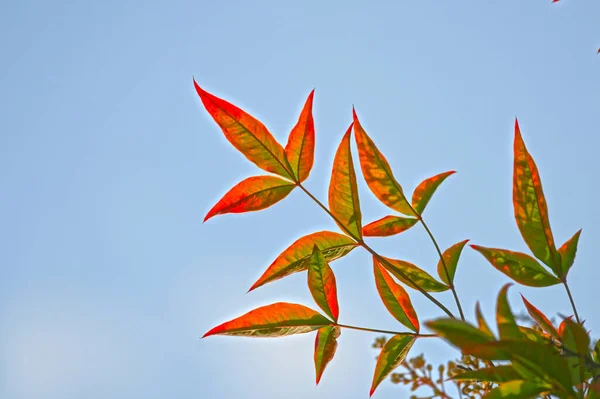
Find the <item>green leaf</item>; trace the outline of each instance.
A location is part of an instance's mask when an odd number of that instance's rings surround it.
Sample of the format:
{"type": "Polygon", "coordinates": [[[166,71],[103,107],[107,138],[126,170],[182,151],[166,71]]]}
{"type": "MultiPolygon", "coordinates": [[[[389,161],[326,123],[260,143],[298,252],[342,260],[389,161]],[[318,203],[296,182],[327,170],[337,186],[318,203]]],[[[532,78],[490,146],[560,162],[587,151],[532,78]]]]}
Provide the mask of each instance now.
{"type": "Polygon", "coordinates": [[[373,266],[376,285],[379,295],[388,311],[401,323],[408,328],[419,333],[419,321],[408,294],[404,288],[395,282],[385,269],[373,257],[373,266]]]}
{"type": "Polygon", "coordinates": [[[409,229],[417,223],[418,219],[393,216],[388,216],[370,223],[363,227],[363,236],[377,236],[381,237],[386,236],[391,236],[400,233],[409,229]]]}
{"type": "Polygon", "coordinates": [[[387,341],[380,353],[376,365],[370,393],[371,397],[378,386],[393,370],[399,366],[406,357],[415,340],[414,335],[402,334],[397,334],[387,341]]]}
{"type": "Polygon", "coordinates": [[[448,171],[434,176],[426,179],[418,185],[413,193],[412,200],[412,206],[419,215],[421,215],[426,207],[431,198],[441,183],[449,176],[455,173],[455,171],[448,171]]]}
{"type": "Polygon", "coordinates": [[[548,343],[549,341],[540,332],[528,327],[522,326],[518,326],[518,328],[522,336],[523,337],[529,340],[540,343],[548,343]]]}
{"type": "Polygon", "coordinates": [[[600,364],[600,339],[596,341],[593,352],[593,359],[595,362],[600,364]]]}
{"type": "Polygon", "coordinates": [[[315,341],[314,361],[316,374],[316,384],[318,384],[327,365],[334,357],[337,347],[337,338],[340,336],[341,332],[340,328],[335,326],[326,326],[320,328],[317,333],[315,341]]]}
{"type": "Polygon", "coordinates": [[[328,197],[330,211],[339,227],[345,232],[357,240],[362,240],[362,227],[360,205],[356,177],[352,159],[350,144],[350,136],[353,125],[350,125],[341,142],[335,155],[329,188],[328,197]]]}
{"type": "Polygon", "coordinates": [[[482,344],[491,342],[494,340],[489,335],[466,322],[455,319],[447,318],[440,318],[426,323],[427,327],[432,330],[451,344],[462,350],[469,350],[482,344]]]}
{"type": "Polygon", "coordinates": [[[590,350],[590,338],[586,331],[582,325],[567,318],[564,322],[564,327],[561,333],[561,339],[562,343],[566,349],[577,354],[578,355],[572,355],[571,353],[567,353],[567,360],[573,381],[578,385],[586,379],[586,370],[585,359],[589,358],[590,350]]]}
{"type": "Polygon", "coordinates": [[[202,338],[213,335],[223,335],[257,337],[279,337],[296,334],[307,333],[318,329],[324,326],[331,325],[331,321],[317,312],[305,306],[297,304],[283,302],[279,302],[255,309],[237,318],[215,327],[206,333],[202,338]]]}
{"type": "Polygon", "coordinates": [[[381,257],[382,261],[377,261],[387,270],[403,283],[411,288],[416,289],[409,279],[422,289],[429,292],[443,292],[450,288],[436,280],[426,272],[413,264],[408,262],[389,258],[381,257]]]}
{"type": "Polygon", "coordinates": [[[306,270],[308,269],[312,255],[314,244],[318,247],[327,261],[331,262],[346,255],[358,245],[355,241],[344,235],[335,232],[327,231],[320,231],[300,238],[293,243],[276,258],[263,274],[254,284],[249,291],[251,291],[263,285],[277,280],[294,273],[306,270]]]}
{"type": "Polygon", "coordinates": [[[561,256],[561,276],[566,277],[568,273],[574,262],[578,245],[579,238],[582,230],[580,229],[566,242],[560,247],[558,251],[561,256]]]}
{"type": "Polygon", "coordinates": [[[541,181],[537,167],[532,157],[529,153],[523,141],[517,120],[515,126],[514,155],[513,190],[513,201],[515,218],[519,229],[526,243],[536,257],[553,270],[556,275],[560,277],[561,263],[560,255],[556,249],[549,221],[547,204],[543,191],[541,181]]]}
{"type": "Polygon", "coordinates": [[[527,254],[496,248],[488,248],[476,245],[469,245],[474,249],[481,253],[495,268],[522,285],[534,287],[545,287],[559,284],[560,280],[550,274],[533,258],[527,254]]]}
{"type": "Polygon", "coordinates": [[[503,286],[499,293],[497,300],[496,316],[499,335],[501,339],[517,339],[522,338],[522,336],[508,302],[507,295],[508,288],[513,284],[509,283],[503,286]]]}
{"type": "Polygon", "coordinates": [[[530,382],[522,380],[516,380],[514,381],[506,382],[495,388],[482,397],[482,399],[526,399],[538,397],[540,393],[551,390],[549,386],[535,382],[530,382]]]}
{"type": "Polygon", "coordinates": [[[339,309],[337,295],[336,281],[333,272],[319,248],[315,244],[313,251],[308,270],[308,287],[315,301],[324,312],[336,322],[339,316],[339,309]]]}
{"type": "Polygon", "coordinates": [[[538,309],[528,301],[527,301],[523,295],[521,295],[523,301],[526,307],[529,314],[532,318],[538,325],[543,330],[547,333],[554,338],[558,340],[560,339],[558,332],[549,319],[538,309]]]}
{"type": "Polygon", "coordinates": [[[479,328],[480,332],[481,331],[491,338],[494,339],[494,335],[484,318],[482,313],[479,301],[477,301],[476,304],[476,316],[479,328]]]}
{"type": "Polygon", "coordinates": [[[468,239],[453,245],[443,252],[442,256],[446,265],[447,273],[444,267],[444,263],[440,260],[438,262],[437,269],[438,275],[443,282],[450,286],[454,285],[453,284],[454,278],[458,262],[462,251],[465,245],[469,241],[468,239]]]}
{"type": "Polygon", "coordinates": [[[465,381],[466,380],[476,380],[499,383],[522,379],[522,376],[511,366],[504,366],[500,365],[498,366],[469,371],[452,377],[453,380],[465,381]]]}

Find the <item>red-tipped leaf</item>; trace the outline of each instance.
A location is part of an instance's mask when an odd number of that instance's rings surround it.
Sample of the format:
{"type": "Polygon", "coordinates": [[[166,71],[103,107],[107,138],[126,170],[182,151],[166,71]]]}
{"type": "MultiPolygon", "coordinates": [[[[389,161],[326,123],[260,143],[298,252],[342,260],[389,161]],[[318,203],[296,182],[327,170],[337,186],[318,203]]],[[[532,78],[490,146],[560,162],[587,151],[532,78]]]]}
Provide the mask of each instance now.
{"type": "Polygon", "coordinates": [[[318,330],[315,340],[314,360],[316,375],[316,384],[318,385],[325,369],[328,364],[334,357],[337,347],[337,339],[340,335],[341,331],[339,327],[331,326],[325,326],[318,330]]]}
{"type": "Polygon", "coordinates": [[[315,244],[312,254],[308,270],[308,286],[311,294],[317,304],[324,312],[336,322],[339,316],[339,309],[337,295],[336,281],[332,270],[319,248],[315,244]]]}
{"type": "Polygon", "coordinates": [[[377,236],[381,237],[386,236],[391,236],[400,233],[409,229],[417,223],[419,219],[394,216],[390,215],[370,223],[363,227],[363,236],[377,236]]]}
{"type": "Polygon", "coordinates": [[[297,123],[290,133],[287,144],[285,148],[285,153],[294,176],[299,182],[303,182],[308,177],[313,165],[314,160],[315,136],[314,122],[312,112],[313,99],[314,95],[314,90],[312,90],[307,99],[297,123]]]}
{"type": "Polygon", "coordinates": [[[405,289],[395,281],[383,267],[373,258],[374,275],[377,289],[380,297],[385,306],[392,316],[405,326],[415,332],[419,332],[420,327],[418,318],[409,296],[405,289]]]}
{"type": "Polygon", "coordinates": [[[558,332],[549,319],[537,308],[528,301],[526,299],[522,294],[521,296],[523,301],[526,307],[529,314],[532,318],[538,325],[541,328],[553,338],[559,340],[560,338],[558,332]]]}
{"type": "Polygon", "coordinates": [[[437,269],[438,275],[443,282],[449,285],[453,285],[454,278],[461,253],[465,245],[469,241],[468,239],[453,245],[443,252],[442,257],[444,261],[440,259],[438,262],[437,269]]]}
{"type": "Polygon", "coordinates": [[[412,289],[416,289],[415,284],[422,289],[428,292],[442,292],[448,290],[449,287],[436,280],[426,272],[413,264],[405,261],[382,257],[382,260],[377,260],[381,265],[399,280],[412,289]]]}
{"type": "Polygon", "coordinates": [[[566,242],[560,247],[558,251],[561,256],[561,275],[564,279],[567,275],[574,262],[577,250],[579,238],[582,230],[580,229],[566,242]]]}
{"type": "Polygon", "coordinates": [[[433,195],[442,182],[448,177],[457,172],[453,171],[448,171],[434,176],[426,179],[417,186],[413,193],[412,200],[412,206],[418,214],[422,214],[433,195]]]}
{"type": "Polygon", "coordinates": [[[372,396],[379,384],[396,368],[402,363],[408,354],[415,340],[414,335],[402,334],[397,334],[387,341],[380,353],[377,360],[374,375],[370,392],[370,396],[372,396]]]}

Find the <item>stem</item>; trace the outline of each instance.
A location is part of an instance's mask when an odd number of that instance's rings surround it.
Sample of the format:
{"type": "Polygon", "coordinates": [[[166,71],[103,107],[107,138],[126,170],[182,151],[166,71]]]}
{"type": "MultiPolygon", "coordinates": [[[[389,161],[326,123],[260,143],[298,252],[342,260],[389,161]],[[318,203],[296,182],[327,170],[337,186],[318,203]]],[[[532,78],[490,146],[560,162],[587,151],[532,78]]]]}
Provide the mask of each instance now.
{"type": "MultiPolygon", "coordinates": [[[[445,260],[438,244],[423,218],[419,214],[419,219],[434,245],[438,254],[446,275],[447,281],[450,282],[450,278],[445,260]]],[[[458,308],[462,321],[466,321],[465,320],[464,314],[455,288],[453,283],[450,283],[449,286],[451,290],[458,308]]]]}
{"type": "Polygon", "coordinates": [[[574,301],[567,282],[566,279],[563,282],[564,285],[570,301],[572,307],[574,312],[575,317],[578,323],[581,324],[580,320],[574,301]]]}
{"type": "MultiPolygon", "coordinates": [[[[330,210],[326,207],[315,197],[299,182],[296,184],[318,205],[331,217],[346,234],[355,239],[357,243],[377,258],[378,261],[385,264],[389,267],[393,266],[384,258],[367,245],[364,241],[353,236],[349,230],[332,214],[330,210]]],[[[412,284],[412,286],[440,308],[451,318],[455,318],[453,314],[441,303],[422,288],[420,287],[411,279],[399,270],[397,270],[400,275],[412,284]]]]}
{"type": "Polygon", "coordinates": [[[374,329],[362,327],[353,326],[340,324],[334,324],[338,327],[352,329],[362,331],[372,332],[397,335],[397,334],[412,335],[416,337],[423,338],[434,338],[438,336],[435,334],[422,334],[406,332],[402,332],[386,330],[374,329]]]}

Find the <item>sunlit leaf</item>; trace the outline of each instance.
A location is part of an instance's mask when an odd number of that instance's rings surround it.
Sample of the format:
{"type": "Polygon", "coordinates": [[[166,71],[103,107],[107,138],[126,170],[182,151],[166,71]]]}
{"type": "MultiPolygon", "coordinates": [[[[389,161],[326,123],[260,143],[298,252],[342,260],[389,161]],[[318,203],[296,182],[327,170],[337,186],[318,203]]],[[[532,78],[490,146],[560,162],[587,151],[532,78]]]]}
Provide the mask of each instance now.
{"type": "Polygon", "coordinates": [[[560,255],[556,249],[548,217],[548,209],[537,167],[532,157],[529,153],[523,141],[517,120],[515,123],[514,158],[513,185],[513,202],[515,218],[519,229],[526,243],[536,257],[553,270],[556,274],[560,275],[561,264],[560,255]]]}
{"type": "Polygon", "coordinates": [[[436,280],[426,272],[415,265],[405,261],[392,259],[391,258],[381,257],[383,259],[377,260],[381,265],[403,283],[412,289],[416,289],[413,283],[422,289],[428,292],[440,292],[448,290],[449,287],[436,280]]]}
{"type": "Polygon", "coordinates": [[[314,159],[315,137],[314,121],[312,114],[312,110],[314,90],[312,90],[307,99],[297,123],[290,133],[287,144],[285,148],[285,154],[295,178],[301,183],[308,177],[313,165],[314,159]]]}
{"type": "Polygon", "coordinates": [[[477,301],[476,304],[476,317],[478,324],[480,332],[481,331],[491,338],[493,339],[494,335],[484,318],[482,313],[479,301],[477,301]]]}
{"type": "Polygon", "coordinates": [[[560,339],[558,332],[549,319],[538,309],[528,301],[526,299],[522,294],[521,296],[523,301],[526,307],[529,314],[532,318],[538,325],[543,330],[551,336],[556,339],[560,339]]]}
{"type": "Polygon", "coordinates": [[[340,328],[335,326],[325,326],[327,327],[322,327],[318,330],[315,341],[314,360],[316,375],[316,384],[318,384],[327,365],[334,357],[337,347],[337,338],[340,336],[341,332],[340,328]]]}
{"type": "Polygon", "coordinates": [[[358,240],[362,239],[362,227],[360,207],[356,177],[352,159],[350,144],[350,136],[352,129],[352,125],[350,125],[341,142],[336,153],[334,160],[328,195],[330,210],[334,217],[336,222],[340,228],[354,238],[358,240]]]}
{"type": "Polygon", "coordinates": [[[497,269],[520,284],[535,287],[542,287],[551,286],[560,283],[560,280],[550,274],[533,258],[527,254],[496,248],[488,248],[471,244],[470,246],[479,252],[497,269]]]}
{"type": "Polygon", "coordinates": [[[453,283],[456,270],[461,253],[465,245],[469,241],[468,239],[453,245],[443,252],[443,256],[444,262],[443,264],[442,260],[438,261],[437,269],[438,275],[443,282],[451,286],[453,283]],[[444,263],[445,263],[446,268],[444,268],[444,263]]]}
{"type": "Polygon", "coordinates": [[[418,219],[395,216],[391,216],[391,215],[370,223],[363,227],[363,235],[366,236],[381,236],[380,237],[398,234],[409,229],[417,223],[418,219]]]}
{"type": "Polygon", "coordinates": [[[427,322],[426,323],[427,327],[431,329],[441,337],[445,339],[451,344],[462,350],[468,350],[478,346],[484,343],[492,342],[493,338],[486,333],[473,326],[468,323],[456,319],[446,318],[442,318],[427,322]]]}
{"type": "Polygon", "coordinates": [[[522,337],[511,309],[507,297],[508,288],[513,284],[509,283],[503,286],[498,295],[496,311],[496,317],[499,335],[500,339],[518,339],[522,337]]]}
{"type": "Polygon", "coordinates": [[[475,380],[499,383],[522,379],[523,377],[511,366],[505,366],[499,365],[499,366],[484,368],[476,370],[472,370],[452,377],[453,380],[464,381],[471,380],[475,380]]]}
{"type": "Polygon", "coordinates": [[[564,319],[563,320],[560,324],[558,328],[559,337],[560,336],[562,336],[566,325],[567,320],[571,320],[573,316],[574,315],[571,315],[564,319]]]}
{"type": "Polygon", "coordinates": [[[401,185],[395,179],[389,163],[384,156],[379,150],[360,124],[355,110],[353,108],[354,128],[355,136],[362,173],[369,188],[378,199],[384,204],[392,209],[409,216],[415,215],[403,192],[401,185]]]}
{"type": "Polygon", "coordinates": [[[313,250],[314,244],[318,247],[327,261],[331,262],[346,255],[355,248],[358,244],[347,236],[334,232],[326,231],[322,231],[307,235],[297,240],[281,253],[254,284],[249,291],[251,291],[267,283],[280,279],[293,273],[303,271],[308,269],[313,250]]]}
{"type": "Polygon", "coordinates": [[[205,108],[222,130],[225,136],[231,144],[244,154],[244,156],[263,170],[291,179],[292,177],[283,147],[278,143],[272,135],[262,123],[238,107],[203,90],[194,79],[194,86],[205,108]]]}
{"type": "Polygon", "coordinates": [[[448,171],[434,176],[426,179],[419,184],[413,193],[412,198],[412,206],[418,214],[422,214],[428,203],[439,186],[447,177],[457,172],[454,171],[448,171]]]}
{"type": "Polygon", "coordinates": [[[484,399],[526,399],[538,397],[540,393],[551,390],[553,387],[537,382],[531,382],[523,380],[515,380],[509,382],[503,383],[490,391],[481,398],[484,399]]]}
{"type": "Polygon", "coordinates": [[[580,229],[566,242],[559,248],[559,252],[561,256],[561,276],[566,277],[568,273],[574,262],[576,254],[579,238],[582,230],[580,229]]]}
{"type": "Polygon", "coordinates": [[[315,244],[312,254],[308,271],[308,285],[312,296],[321,309],[336,322],[339,315],[339,308],[338,304],[336,282],[334,274],[322,253],[315,244]]]}
{"type": "Polygon", "coordinates": [[[373,260],[374,273],[377,290],[385,306],[392,315],[401,323],[408,328],[416,332],[419,332],[419,323],[417,315],[413,307],[409,296],[402,286],[395,282],[385,269],[380,265],[374,257],[373,260]]]}
{"type": "Polygon", "coordinates": [[[226,193],[208,213],[203,221],[205,221],[216,215],[231,213],[240,213],[261,210],[271,206],[285,198],[296,186],[292,183],[274,176],[253,176],[245,179],[236,185],[226,193]]]}
{"type": "Polygon", "coordinates": [[[202,338],[213,335],[224,335],[258,337],[278,337],[309,332],[331,324],[327,318],[315,311],[303,305],[282,302],[278,302],[255,309],[237,318],[215,327],[206,333],[202,338]]]}
{"type": "Polygon", "coordinates": [[[374,375],[370,392],[371,397],[378,386],[393,370],[399,366],[406,357],[415,340],[414,335],[402,334],[397,334],[387,341],[380,353],[377,360],[374,375]]]}

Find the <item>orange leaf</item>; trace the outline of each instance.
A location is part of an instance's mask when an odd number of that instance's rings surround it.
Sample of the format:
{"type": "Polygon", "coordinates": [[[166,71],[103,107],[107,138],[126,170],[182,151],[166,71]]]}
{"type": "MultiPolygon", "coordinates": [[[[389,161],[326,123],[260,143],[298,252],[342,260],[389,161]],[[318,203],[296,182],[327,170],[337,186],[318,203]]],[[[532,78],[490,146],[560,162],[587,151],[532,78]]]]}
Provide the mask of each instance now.
{"type": "Polygon", "coordinates": [[[426,272],[415,265],[405,261],[382,257],[386,261],[390,263],[388,264],[378,261],[381,265],[403,283],[413,289],[416,289],[413,284],[414,283],[422,289],[428,292],[440,292],[448,290],[449,287],[436,280],[426,272]],[[412,284],[409,279],[413,282],[412,284]]]}
{"type": "Polygon", "coordinates": [[[312,331],[331,324],[329,320],[317,312],[305,306],[297,304],[283,302],[279,302],[255,309],[237,318],[215,327],[206,333],[202,338],[213,335],[224,335],[258,337],[277,337],[305,333],[312,331]]]}
{"type": "Polygon", "coordinates": [[[308,285],[312,296],[321,309],[337,323],[339,315],[339,309],[337,295],[336,281],[333,272],[322,253],[315,244],[312,254],[308,271],[308,285]]]}
{"type": "Polygon", "coordinates": [[[526,307],[529,314],[536,323],[547,333],[554,338],[558,340],[560,339],[558,332],[549,319],[538,309],[528,301],[525,298],[521,293],[522,299],[526,307]]]}
{"type": "Polygon", "coordinates": [[[303,182],[308,177],[312,167],[314,159],[315,137],[314,121],[312,114],[312,110],[314,90],[312,90],[307,99],[297,123],[290,133],[287,144],[285,148],[285,153],[294,176],[299,182],[303,182]]]}
{"type": "Polygon", "coordinates": [[[402,334],[397,334],[387,341],[380,353],[377,360],[374,375],[370,392],[371,397],[378,386],[390,373],[402,363],[406,357],[415,340],[414,335],[402,334]]]}
{"type": "Polygon", "coordinates": [[[239,213],[262,210],[273,205],[286,197],[296,186],[292,183],[274,176],[253,176],[245,179],[228,191],[208,213],[203,221],[205,221],[216,215],[231,213],[239,213]]]}
{"type": "Polygon", "coordinates": [[[409,216],[415,215],[403,192],[401,185],[396,181],[390,166],[387,160],[361,126],[356,113],[353,108],[354,127],[355,137],[358,150],[360,163],[364,178],[368,186],[375,196],[384,204],[392,209],[409,216]]]}
{"type": "Polygon", "coordinates": [[[560,255],[556,249],[549,221],[547,204],[543,191],[541,181],[537,167],[532,157],[529,153],[523,141],[517,120],[515,126],[514,155],[513,190],[513,202],[515,218],[519,229],[526,243],[534,255],[554,271],[556,275],[560,275],[561,264],[560,255]]]}
{"type": "Polygon", "coordinates": [[[424,180],[424,181],[419,184],[413,193],[412,200],[412,206],[418,214],[422,214],[422,213],[433,195],[441,183],[449,176],[457,172],[453,171],[448,171],[434,176],[424,180]]]}
{"type": "Polygon", "coordinates": [[[332,174],[330,182],[328,195],[330,211],[339,227],[346,233],[358,240],[362,239],[361,215],[355,171],[353,165],[350,144],[350,137],[352,126],[351,124],[343,138],[339,146],[334,159],[332,174]]]}
{"type": "Polygon", "coordinates": [[[340,336],[341,332],[340,328],[335,326],[326,326],[320,328],[317,333],[315,340],[314,360],[316,375],[316,384],[318,384],[327,365],[334,357],[337,347],[337,338],[340,336]]]}
{"type": "Polygon", "coordinates": [[[578,245],[579,238],[582,230],[580,229],[566,242],[560,247],[558,251],[561,256],[561,275],[564,279],[567,275],[574,262],[578,245]]]}
{"type": "Polygon", "coordinates": [[[419,331],[419,323],[418,318],[408,294],[401,285],[397,284],[384,268],[373,258],[374,273],[377,290],[385,306],[392,316],[405,326],[410,329],[418,333],[419,331]]]}
{"type": "Polygon", "coordinates": [[[438,275],[445,284],[452,285],[457,267],[458,262],[462,251],[465,245],[469,240],[468,239],[453,245],[443,252],[442,258],[445,259],[443,263],[440,259],[438,262],[437,269],[438,275]],[[444,263],[447,266],[444,269],[444,263]]]}
{"type": "Polygon", "coordinates": [[[202,89],[194,79],[194,86],[204,106],[215,121],[221,128],[225,136],[231,144],[244,154],[246,158],[264,170],[284,177],[293,180],[289,165],[286,159],[283,147],[279,144],[263,124],[247,113],[234,105],[211,94],[202,89]]]}
{"type": "Polygon", "coordinates": [[[398,234],[409,229],[417,223],[418,219],[395,216],[391,216],[391,215],[370,223],[363,227],[363,236],[389,236],[398,234]]]}
{"type": "Polygon", "coordinates": [[[280,279],[293,273],[303,271],[308,269],[315,244],[320,249],[323,254],[325,259],[330,262],[344,256],[354,249],[358,244],[347,236],[334,232],[326,231],[322,231],[307,235],[295,241],[276,258],[263,274],[254,284],[249,291],[251,291],[267,283],[280,279]]]}

